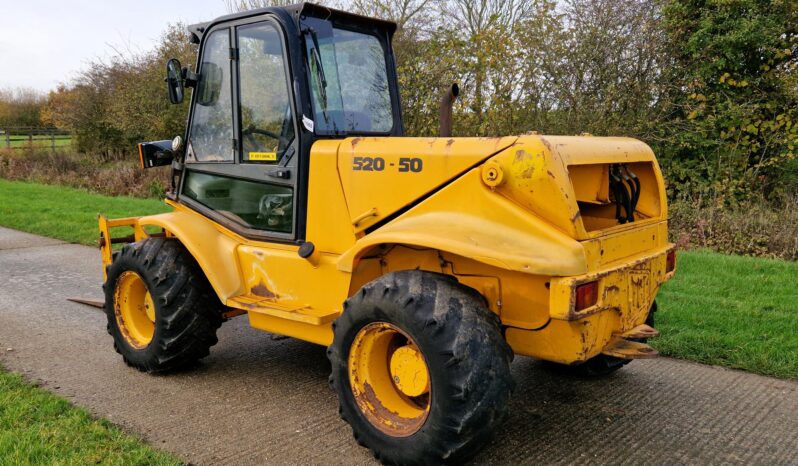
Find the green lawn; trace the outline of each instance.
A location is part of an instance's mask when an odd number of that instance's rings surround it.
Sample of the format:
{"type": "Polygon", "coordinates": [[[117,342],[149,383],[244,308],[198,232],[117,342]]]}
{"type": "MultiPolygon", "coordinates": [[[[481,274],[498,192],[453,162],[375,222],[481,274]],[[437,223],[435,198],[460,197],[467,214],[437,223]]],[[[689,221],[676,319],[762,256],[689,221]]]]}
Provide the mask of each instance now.
{"type": "MultiPolygon", "coordinates": [[[[655,318],[662,335],[651,344],[668,356],[736,368],[778,377],[798,379],[798,263],[693,251],[679,253],[677,276],[664,287],[659,297],[660,310],[655,318]]],[[[96,245],[96,214],[102,211],[110,217],[141,215],[166,211],[167,207],[161,201],[102,196],[75,189],[0,180],[0,225],[85,244],[96,245]]]]}
{"type": "Polygon", "coordinates": [[[20,376],[0,371],[0,465],[88,465],[92,464],[111,465],[179,465],[179,460],[165,453],[154,450],[139,439],[123,432],[108,421],[93,419],[87,412],[44,390],[25,383],[20,376]]]}
{"type": "Polygon", "coordinates": [[[77,243],[96,246],[98,239],[97,216],[101,212],[110,218],[116,218],[165,212],[170,209],[160,200],[104,196],[77,189],[51,185],[46,185],[0,180],[0,226],[7,227],[77,243]]]}
{"type": "Polygon", "coordinates": [[[678,255],[676,277],[664,287],[658,300],[660,309],[656,316],[656,325],[663,335],[651,342],[664,355],[706,363],[741,369],[782,378],[798,379],[798,263],[766,259],[723,255],[710,252],[683,252],[678,255]]]}

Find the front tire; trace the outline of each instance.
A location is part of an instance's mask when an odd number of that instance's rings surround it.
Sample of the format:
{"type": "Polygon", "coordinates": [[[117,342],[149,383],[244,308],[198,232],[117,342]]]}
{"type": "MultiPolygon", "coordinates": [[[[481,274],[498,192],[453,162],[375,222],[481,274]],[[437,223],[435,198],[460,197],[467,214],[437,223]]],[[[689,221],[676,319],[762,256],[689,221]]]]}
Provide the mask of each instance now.
{"type": "Polygon", "coordinates": [[[114,340],[114,347],[128,365],[145,372],[165,371],[183,367],[208,355],[210,347],[217,343],[216,331],[221,325],[222,306],[203,273],[192,257],[176,239],[162,238],[149,238],[123,247],[107,270],[107,280],[104,285],[107,328],[114,340]]]}
{"type": "Polygon", "coordinates": [[[376,457],[384,463],[401,465],[459,463],[474,455],[489,439],[494,429],[507,416],[507,403],[514,385],[509,371],[513,353],[503,338],[499,318],[489,311],[482,296],[448,276],[418,271],[401,271],[384,276],[366,285],[345,303],[345,312],[334,324],[334,340],[327,352],[332,365],[331,384],[338,395],[340,416],[351,426],[357,443],[371,449],[376,457]]]}

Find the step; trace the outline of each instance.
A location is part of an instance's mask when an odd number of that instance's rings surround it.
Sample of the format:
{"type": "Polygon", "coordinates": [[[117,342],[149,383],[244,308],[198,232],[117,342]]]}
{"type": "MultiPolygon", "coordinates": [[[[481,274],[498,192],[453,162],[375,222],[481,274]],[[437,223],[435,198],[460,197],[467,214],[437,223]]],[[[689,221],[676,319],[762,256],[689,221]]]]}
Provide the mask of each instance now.
{"type": "Polygon", "coordinates": [[[617,336],[621,338],[631,340],[649,338],[654,338],[659,336],[660,334],[657,330],[646,324],[641,324],[617,336]]]}
{"type": "Polygon", "coordinates": [[[335,311],[328,311],[316,309],[306,305],[279,303],[272,298],[268,298],[252,295],[242,295],[230,299],[226,302],[227,306],[252,312],[303,323],[314,325],[323,325],[331,322],[339,316],[339,312],[335,311]]]}
{"type": "Polygon", "coordinates": [[[602,354],[624,359],[647,359],[659,357],[658,351],[646,344],[638,342],[626,340],[617,336],[613,336],[607,346],[602,350],[602,354]]]}

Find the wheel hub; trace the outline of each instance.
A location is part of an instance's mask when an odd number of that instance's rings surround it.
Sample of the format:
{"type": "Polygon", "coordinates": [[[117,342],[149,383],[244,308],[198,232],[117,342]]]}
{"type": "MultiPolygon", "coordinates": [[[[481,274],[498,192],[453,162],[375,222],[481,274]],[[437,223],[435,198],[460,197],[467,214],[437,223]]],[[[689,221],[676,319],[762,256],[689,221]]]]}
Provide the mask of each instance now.
{"type": "Polygon", "coordinates": [[[115,311],[117,322],[123,336],[130,345],[138,349],[146,347],[152,340],[155,328],[155,306],[151,295],[140,275],[132,271],[126,271],[120,275],[117,281],[114,295],[115,311]]]}
{"type": "Polygon", "coordinates": [[[363,327],[355,337],[350,348],[348,361],[349,381],[356,402],[361,412],[370,423],[383,432],[394,437],[404,437],[412,435],[424,425],[430,409],[431,392],[429,372],[424,357],[411,337],[393,324],[385,322],[374,322],[363,327]]]}
{"type": "Polygon", "coordinates": [[[429,384],[429,378],[426,365],[423,358],[417,348],[411,345],[407,345],[397,349],[391,357],[390,364],[390,370],[393,381],[397,388],[405,395],[409,397],[416,397],[428,392],[429,384]]]}

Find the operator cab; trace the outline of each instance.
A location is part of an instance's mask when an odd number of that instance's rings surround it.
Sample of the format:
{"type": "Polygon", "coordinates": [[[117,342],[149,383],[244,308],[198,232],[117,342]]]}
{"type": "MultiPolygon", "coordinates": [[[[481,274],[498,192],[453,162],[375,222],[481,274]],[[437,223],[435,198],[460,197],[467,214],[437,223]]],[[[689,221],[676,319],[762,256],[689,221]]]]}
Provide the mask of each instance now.
{"type": "Polygon", "coordinates": [[[304,240],[308,172],[310,149],[315,140],[356,136],[402,136],[403,131],[395,66],[391,43],[396,24],[311,4],[266,8],[225,16],[208,23],[191,26],[192,41],[200,45],[195,74],[171,59],[166,68],[171,101],[178,104],[183,98],[183,85],[194,88],[185,139],[175,138],[170,152],[165,141],[140,145],[143,166],[148,167],[173,163],[173,198],[243,236],[260,240],[292,242],[304,240]]]}

